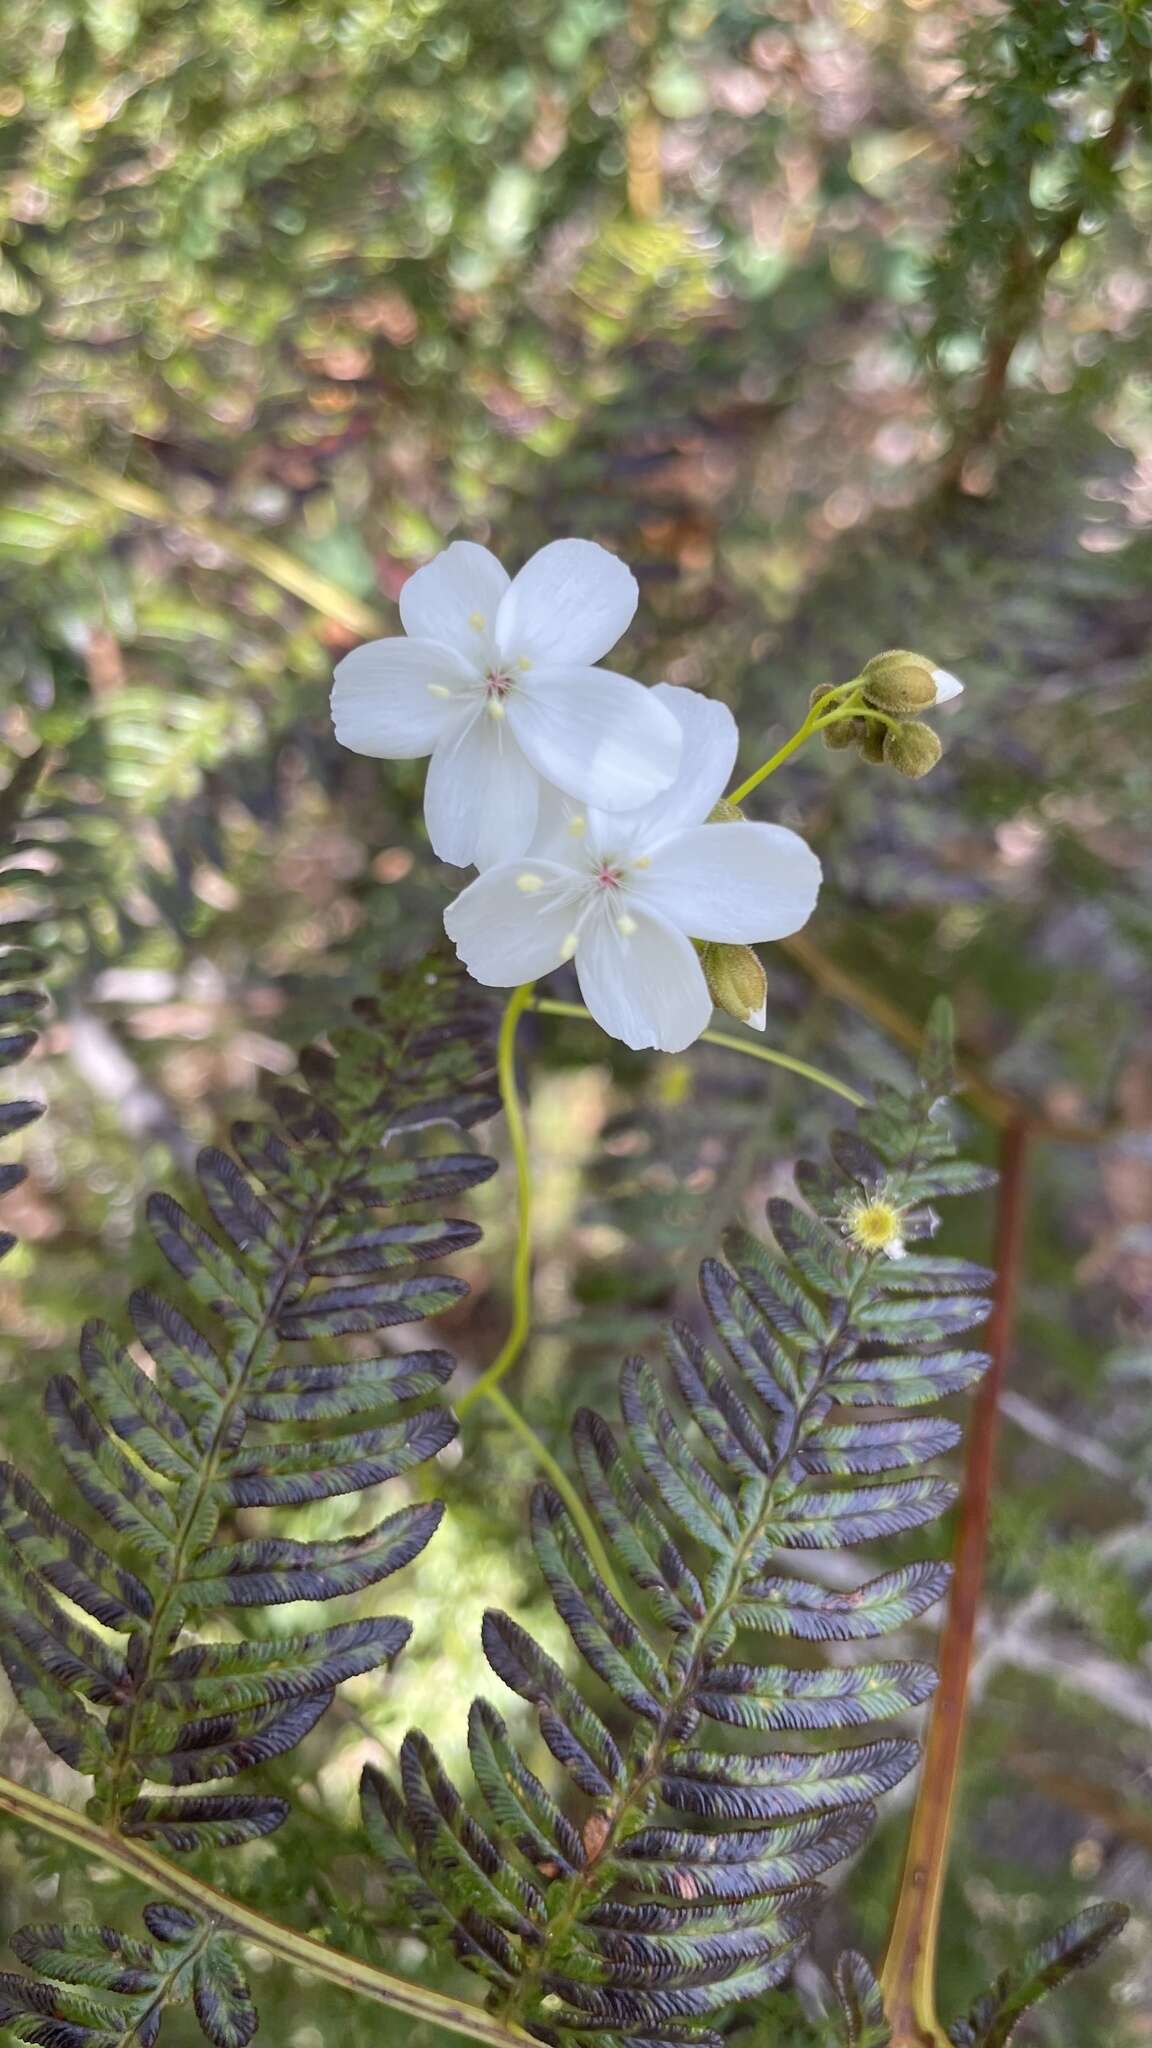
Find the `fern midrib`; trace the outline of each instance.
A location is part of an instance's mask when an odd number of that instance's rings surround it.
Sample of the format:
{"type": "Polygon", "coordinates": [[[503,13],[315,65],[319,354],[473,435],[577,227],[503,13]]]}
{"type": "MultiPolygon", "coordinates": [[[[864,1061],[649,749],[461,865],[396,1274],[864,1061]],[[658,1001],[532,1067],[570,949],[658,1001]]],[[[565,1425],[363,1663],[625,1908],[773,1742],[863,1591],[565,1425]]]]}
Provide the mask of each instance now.
{"type": "MultiPolygon", "coordinates": [[[[140,1709],[159,1666],[180,1634],[184,1616],[179,1613],[172,1624],[172,1611],[181,1600],[190,1537],[209,1490],[217,1476],[231,1421],[248,1388],[248,1375],[311,1246],[320,1218],[343,1176],[368,1141],[355,1124],[344,1145],[332,1154],[328,1170],[301,1221],[295,1242],[280,1269],[278,1279],[254,1333],[238,1363],[235,1378],[205,1456],[197,1491],[177,1534],[170,1580],[150,1620],[148,1653],[143,1670],[135,1685],[124,1734],[111,1764],[102,1797],[107,1806],[106,1823],[112,1833],[120,1833],[124,1807],[136,1797],[145,1774],[139,1772],[132,1783],[134,1745],[140,1709]]],[[[416,1025],[407,1030],[389,1069],[394,1073],[403,1057],[416,1025]]]]}
{"type": "MultiPolygon", "coordinates": [[[[601,1896],[607,1884],[603,1867],[633,1817],[643,1821],[643,1802],[680,1745],[673,1732],[677,1718],[689,1706],[705,1672],[705,1647],[711,1634],[741,1595],[748,1559],[779,1503],[780,1483],[785,1469],[802,1443],[811,1406],[821,1392],[830,1357],[853,1317],[872,1274],[885,1255],[878,1253],[868,1256],[844,1300],[837,1324],[824,1340],[811,1387],[797,1409],[788,1439],[765,1478],[761,1508],[734,1551],[726,1585],[696,1627],[692,1662],[672,1699],[667,1703],[637,1777],[620,1795],[613,1812],[603,1816],[608,1824],[603,1840],[571,1882],[568,1900],[543,1931],[543,1939],[500,2012],[512,2023],[524,2021],[535,1989],[555,1949],[576,1930],[585,1911],[601,1896]]],[[[921,1124],[917,1124],[917,1137],[895,1180],[899,1189],[916,1168],[921,1124]]]]}
{"type": "Polygon", "coordinates": [[[199,1930],[195,1942],[182,1952],[171,1968],[159,1982],[147,2006],[136,2022],[132,2033],[126,2036],[127,2041],[134,2042],[141,2038],[141,2028],[154,2013],[162,2014],[169,2003],[174,2002],[173,1991],[178,1979],[207,1949],[218,1931],[213,1923],[205,1921],[199,1930]]]}

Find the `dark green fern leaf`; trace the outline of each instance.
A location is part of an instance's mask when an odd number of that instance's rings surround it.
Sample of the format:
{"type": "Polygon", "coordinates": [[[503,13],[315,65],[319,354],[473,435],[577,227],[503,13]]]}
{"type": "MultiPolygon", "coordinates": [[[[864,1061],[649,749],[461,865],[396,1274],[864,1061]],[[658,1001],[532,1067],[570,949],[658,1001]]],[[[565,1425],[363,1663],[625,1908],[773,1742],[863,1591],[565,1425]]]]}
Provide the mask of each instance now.
{"type": "Polygon", "coordinates": [[[144,1907],[143,1917],[150,1939],[133,1939],[95,1923],[27,1926],[12,1936],[13,1950],[32,1975],[0,1972],[0,2021],[12,2039],[49,2048],[152,2048],[168,2006],[192,2001],[203,2032],[213,2048],[245,2048],[257,2030],[257,2016],[245,1978],[226,1938],[209,1922],[180,1907],[157,1902],[144,1907]]]}
{"type": "MultiPolygon", "coordinates": [[[[960,1166],[939,1103],[948,1060],[943,1026],[937,1022],[912,1096],[887,1093],[832,1145],[833,1165],[797,1174],[809,1204],[771,1203],[772,1246],[738,1230],[701,1270],[702,1320],[672,1326],[665,1344],[676,1400],[644,1361],[630,1360],[621,1376],[622,1429],[587,1411],[576,1417],[573,1442],[585,1491],[629,1604],[605,1584],[563,1502],[545,1485],[533,1496],[531,1529],[538,1561],[578,1653],[612,1703],[609,1720],[508,1615],[489,1613],[482,1636],[492,1670],[537,1711],[543,1741],[572,1784],[584,1817],[576,1821],[519,1756],[501,1716],[484,1701],[472,1707],[469,1747],[485,1817],[468,1809],[423,1735],[407,1736],[397,1787],[373,1770],[363,1780],[364,1824],[398,1895],[425,1931],[489,1981],[489,2006],[556,2048],[659,2048],[718,2039],[709,2023],[785,1978],[820,1900],[819,1877],[865,1841],[878,1799],[913,1767],[917,1745],[874,1726],[923,1703],[935,1682],[930,1667],[903,1659],[814,1664],[811,1644],[872,1641],[933,1605],[948,1584],[946,1566],[903,1564],[846,1593],[790,1570],[791,1556],[895,1535],[934,1519],[955,1496],[951,1483],[920,1468],[956,1443],[955,1424],[909,1412],[977,1379],[985,1359],[954,1344],[986,1315],[986,1269],[933,1256],[891,1257],[862,1243],[861,1210],[885,1202],[908,1238],[931,1234],[935,1199],[988,1184],[984,1170],[960,1166]],[[789,1638],[800,1652],[790,1662],[766,1661],[789,1638]]],[[[856,2042],[873,2041],[874,2002],[861,1975],[847,1972],[856,2042]]]]}
{"type": "Polygon", "coordinates": [[[881,1991],[870,1965],[859,1952],[849,1951],[842,1954],[836,1965],[834,1979],[840,2022],[838,2037],[844,2048],[890,2048],[892,2033],[885,2014],[881,1991]]]}
{"type": "Polygon", "coordinates": [[[1120,1933],[1130,1917],[1127,1907],[1105,1902],[1085,1909],[1032,1951],[1016,1970],[1003,1972],[992,1987],[978,2000],[967,2018],[954,2024],[949,2035],[956,2048],[1007,2048],[1024,2013],[1075,1972],[1091,1964],[1120,1933]]]}
{"type": "Polygon", "coordinates": [[[435,1314],[465,1291],[460,1279],[419,1269],[475,1241],[476,1226],[424,1213],[487,1178],[494,1162],[474,1152],[438,1150],[414,1134],[439,1123],[463,1129],[492,1112],[489,1020],[455,970],[424,964],[377,1001],[359,1005],[354,1025],[300,1063],[308,1087],[277,1091],[278,1123],[237,1128],[238,1158],[208,1147],[197,1166],[205,1221],[163,1194],[148,1205],[155,1237],[190,1297],[188,1309],[147,1290],[131,1297],[135,1355],[109,1326],[92,1322],[81,1335],[78,1372],[52,1380],[44,1400],[48,1425],[74,1494],[105,1528],[100,1537],[64,1519],[23,1475],[0,1467],[0,1653],[19,1701],[55,1753],[95,1779],[96,1810],[129,1833],[178,1849],[238,1842],[276,1827],[287,1811],[282,1799],[206,1790],[296,1746],[322,1714],[340,1682],[394,1660],[410,1633],[407,1621],[380,1615],[306,1633],[203,1641],[205,1620],[226,1610],[357,1594],[387,1578],[423,1550],[439,1522],[440,1504],[411,1501],[355,1537],[302,1541],[279,1533],[235,1540],[228,1525],[237,1508],[285,1508],[377,1486],[425,1463],[455,1435],[455,1421],[439,1397],[453,1364],[441,1350],[317,1361],[312,1344],[352,1330],[371,1334],[435,1314]]]}

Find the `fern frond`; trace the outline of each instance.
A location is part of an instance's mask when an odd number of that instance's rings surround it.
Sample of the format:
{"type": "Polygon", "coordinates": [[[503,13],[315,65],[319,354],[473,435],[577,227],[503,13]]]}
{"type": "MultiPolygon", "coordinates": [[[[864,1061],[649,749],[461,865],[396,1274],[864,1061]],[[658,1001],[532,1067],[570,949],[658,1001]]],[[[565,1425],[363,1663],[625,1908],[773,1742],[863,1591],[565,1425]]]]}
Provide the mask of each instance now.
{"type": "Polygon", "coordinates": [[[966,2018],[952,2027],[950,2037],[956,2048],[1007,2048],[1015,2037],[1018,2022],[1028,2010],[1077,1971],[1091,1964],[1124,1929],[1130,1916],[1127,1908],[1109,1902],[1086,1908],[1029,1953],[1017,1970],[1003,1972],[966,2018]]]}
{"type": "Polygon", "coordinates": [[[227,1939],[210,1923],[180,1906],[156,1902],[142,1909],[149,1939],[130,1938],[97,1923],[32,1925],[17,1931],[10,1940],[19,1959],[34,1976],[0,1971],[0,2022],[13,2040],[60,2048],[152,2048],[167,2008],[191,2000],[203,2033],[214,2048],[245,2048],[256,2032],[257,2016],[245,1978],[227,1939]]]}
{"type": "Polygon", "coordinates": [[[639,1358],[623,1369],[621,1431],[586,1410],[574,1423],[575,1450],[587,1497],[628,1592],[627,1612],[600,1578],[562,1502],[544,1485],[534,1495],[531,1527],[538,1561],[580,1656],[613,1700],[612,1725],[508,1615],[489,1613],[483,1641],[493,1671],[537,1709],[542,1739],[582,1797],[584,1818],[574,1823],[518,1754],[499,1713],[478,1701],[470,1718],[471,1757],[487,1818],[473,1817],[421,1734],[405,1739],[398,1788],[373,1770],[363,1781],[364,1824],[399,1893],[427,1932],[490,1981],[489,2006],[547,2043],[604,2048],[718,2040],[708,2023],[786,1976],[820,1898],[818,1878],[866,1839],[875,1801],[914,1765],[916,1744],[886,1733],[854,1735],[925,1700],[935,1680],[928,1665],[897,1659],[830,1666],[765,1661],[759,1641],[866,1643],[935,1603],[948,1583],[945,1565],[905,1565],[846,1595],[790,1573],[789,1557],[887,1537],[932,1521],[955,1497],[952,1484],[919,1468],[956,1442],[955,1424],[907,1413],[977,1379],[986,1360],[956,1341],[985,1318],[987,1270],[960,1260],[920,1254],[898,1262],[844,1234],[844,1218],[881,1193],[914,1239],[936,1228],[930,1202],[988,1184],[987,1172],[958,1163],[940,1105],[946,1055],[937,1029],[910,1098],[890,1091],[832,1144],[832,1165],[796,1175],[809,1206],[771,1201],[772,1247],[737,1229],[701,1271],[701,1295],[720,1349],[681,1322],[665,1341],[678,1402],[639,1358]]]}
{"type": "Polygon", "coordinates": [[[408,1639],[409,1623],[391,1615],[357,1619],[314,1632],[205,1642],[206,1618],[231,1609],[330,1599],[380,1583],[421,1551],[440,1521],[440,1503],[410,1502],[361,1534],[327,1540],[237,1535],[228,1525],[235,1509],[289,1507],[377,1486],[427,1461],[455,1435],[455,1420],[437,1397],[453,1366],[447,1352],[429,1350],[333,1363],[329,1339],[424,1320],[467,1291],[459,1279],[419,1268],[476,1241],[477,1226],[425,1212],[488,1177],[495,1162],[470,1150],[430,1151],[408,1135],[441,1122],[464,1129],[492,1112],[490,1022],[454,969],[423,964],[379,999],[359,1004],[354,1025],[300,1060],[303,1086],[278,1089],[275,1123],[236,1126],[237,1161],[214,1146],[201,1153],[198,1175],[207,1224],[165,1194],[148,1205],[154,1236],[190,1296],[190,1311],[149,1289],[132,1295],[133,1351],[103,1323],[85,1327],[76,1374],[52,1380],[44,1399],[48,1427],[75,1494],[106,1527],[100,1540],[62,1516],[21,1473],[0,1469],[0,1653],[20,1703],[54,1752],[95,1779],[96,1813],[127,1833],[180,1849],[239,1841],[277,1826],[287,1810],[280,1799],[183,1789],[222,1782],[298,1744],[346,1678],[392,1661],[408,1639]]]}

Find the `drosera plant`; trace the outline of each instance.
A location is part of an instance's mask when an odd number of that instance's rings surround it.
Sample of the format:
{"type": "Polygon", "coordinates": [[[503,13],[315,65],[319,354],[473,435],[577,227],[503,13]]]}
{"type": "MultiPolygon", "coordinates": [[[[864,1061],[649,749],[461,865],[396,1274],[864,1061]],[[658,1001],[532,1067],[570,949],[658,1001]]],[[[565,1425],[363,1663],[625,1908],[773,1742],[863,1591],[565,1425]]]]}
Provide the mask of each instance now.
{"type": "MultiPolygon", "coordinates": [[[[934,1250],[939,1201],[985,1193],[995,1176],[958,1156],[946,1105],[952,1082],[950,1016],[938,1006],[911,1083],[859,1092],[769,1044],[707,1029],[714,1001],[767,1032],[751,940],[797,931],[815,904],[820,864],[797,834],[744,816],[745,801],[814,735],[910,778],[932,770],[941,741],[922,717],[962,688],[926,656],[890,649],[815,697],[792,738],[725,794],[738,746],[731,714],[702,696],[603,676],[594,663],[632,616],[628,572],[591,543],[558,542],[511,580],[485,549],[448,549],[408,599],[409,639],[351,657],[352,740],[375,755],[445,752],[428,823],[484,859],[445,921],[480,980],[512,988],[500,1021],[457,963],[434,957],[384,981],[272,1097],[275,1119],[243,1122],[199,1159],[200,1215],[157,1195],[148,1216],[182,1293],[131,1297],[135,1352],[103,1324],[84,1330],[78,1374],[51,1382],[45,1404],[53,1446],[76,1495],[72,1520],[24,1473],[6,1472],[0,1500],[1,1653],[16,1696],[50,1749],[93,1783],[86,1815],[0,1780],[0,1808],[157,1889],[141,1938],[88,1922],[26,1929],[15,1940],[25,1972],[0,1973],[0,2018],[14,2039],[74,2048],[154,2041],[167,2007],[189,1999],[213,2048],[243,2048],[257,2021],[231,1937],[239,1935],[354,1992],[473,2040],[554,2048],[719,2048],[730,2019],[789,1978],[821,1903],[820,1882],[868,1838],[878,1800],[915,1766],[916,1741],[882,1726],[928,1702],[936,1680],[927,1662],[863,1652],[943,1598],[948,1566],[906,1559],[835,1585],[799,1558],[903,1536],[940,1516],[958,1490],[936,1467],[961,1434],[934,1406],[979,1384],[990,1269],[934,1250]],[[703,1036],[850,1100],[859,1114],[767,1209],[770,1237],[733,1227],[700,1270],[700,1310],[665,1331],[665,1372],[631,1358],[620,1376],[620,1423],[581,1409],[571,1437],[578,1480],[538,1439],[502,1384],[531,1336],[532,1176],[517,1069],[517,1025],[527,1010],[588,1017],[635,1049],[682,1050],[703,1036]],[[343,1678],[392,1665],[410,1625],[376,1612],[376,1588],[431,1540],[442,1509],[415,1496],[370,1529],[330,1540],[235,1530],[232,1515],[360,1492],[426,1466],[484,1401],[525,1439],[545,1476],[531,1499],[534,1553],[584,1674],[566,1671],[507,1613],[485,1616],[483,1646],[494,1674],[533,1708],[557,1777],[545,1784],[490,1699],[474,1701],[467,1724],[474,1788],[462,1795],[419,1730],[405,1738],[396,1775],[368,1769],[361,1790],[365,1832],[414,1931],[487,1981],[483,2006],[406,1982],[256,1912],[205,1883],[180,1857],[276,1833],[288,1802],[257,1789],[209,1790],[290,1751],[316,1726],[343,1678]],[[453,1361],[438,1349],[365,1358],[343,1343],[427,1318],[459,1297],[464,1283],[435,1266],[476,1241],[475,1224],[441,1212],[494,1168],[459,1136],[504,1106],[519,1205],[509,1337],[450,1413],[442,1395],[453,1361]],[[257,1633],[254,1617],[271,1604],[352,1596],[333,1627],[290,1636],[257,1633]],[[535,977],[571,962],[588,1007],[536,993],[535,977]],[[544,771],[581,733],[580,792],[544,771]]],[[[1026,2006],[1119,1931],[1123,1908],[1094,1907],[944,2033],[929,1997],[906,2016],[862,1956],[841,1959],[828,2026],[848,2048],[1003,2048],[1026,2006]]]]}

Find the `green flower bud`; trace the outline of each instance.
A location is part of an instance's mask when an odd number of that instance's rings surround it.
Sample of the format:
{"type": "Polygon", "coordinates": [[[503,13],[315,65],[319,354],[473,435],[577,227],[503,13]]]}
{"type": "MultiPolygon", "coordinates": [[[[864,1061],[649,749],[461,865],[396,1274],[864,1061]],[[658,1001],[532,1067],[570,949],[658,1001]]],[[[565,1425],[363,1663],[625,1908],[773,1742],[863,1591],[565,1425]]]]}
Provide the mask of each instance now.
{"type": "Polygon", "coordinates": [[[707,822],[725,822],[744,821],[745,814],[740,807],[732,803],[729,799],[722,797],[717,802],[708,815],[707,822]]]}
{"type": "Polygon", "coordinates": [[[765,971],[756,953],[749,946],[719,942],[705,942],[698,945],[700,960],[714,1005],[737,1020],[762,1030],[765,1026],[767,985],[765,971]]]}
{"type": "Polygon", "coordinates": [[[878,720],[861,721],[864,730],[858,735],[859,752],[864,760],[874,765],[880,765],[885,759],[885,734],[888,729],[878,720]]]}
{"type": "Polygon", "coordinates": [[[861,678],[865,700],[876,708],[898,716],[911,715],[936,702],[937,686],[934,665],[923,656],[906,650],[890,650],[871,658],[865,666],[861,678]]]}
{"type": "Polygon", "coordinates": [[[883,760],[905,777],[917,779],[927,774],[938,762],[942,753],[942,745],[936,732],[924,722],[912,721],[888,729],[883,744],[883,760]]]}

